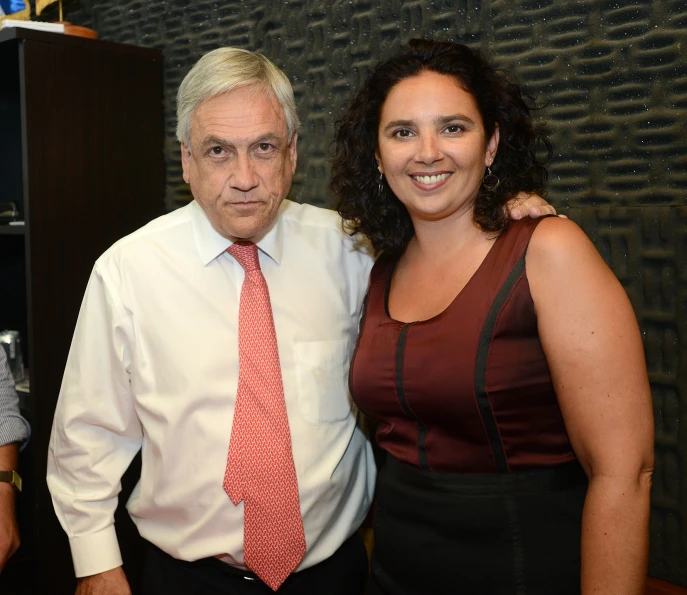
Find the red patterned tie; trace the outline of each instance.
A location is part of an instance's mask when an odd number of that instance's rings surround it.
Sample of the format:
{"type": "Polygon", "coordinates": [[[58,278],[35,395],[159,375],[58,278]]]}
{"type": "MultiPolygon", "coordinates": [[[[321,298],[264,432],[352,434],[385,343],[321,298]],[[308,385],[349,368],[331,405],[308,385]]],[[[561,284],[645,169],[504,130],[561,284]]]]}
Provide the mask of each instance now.
{"type": "Polygon", "coordinates": [[[244,555],[246,565],[275,591],[298,565],[305,554],[306,546],[301,514],[298,487],[283,389],[276,335],[267,285],[259,266],[257,246],[249,241],[232,244],[228,251],[245,269],[245,278],[241,292],[239,315],[239,378],[235,411],[223,487],[234,504],[244,501],[244,555]]]}

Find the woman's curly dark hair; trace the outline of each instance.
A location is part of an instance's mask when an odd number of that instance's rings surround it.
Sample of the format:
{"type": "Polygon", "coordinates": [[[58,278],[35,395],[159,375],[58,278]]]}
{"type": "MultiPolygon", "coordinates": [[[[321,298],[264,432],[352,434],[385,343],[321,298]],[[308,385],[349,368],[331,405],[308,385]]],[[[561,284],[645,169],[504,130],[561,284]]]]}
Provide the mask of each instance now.
{"type": "Polygon", "coordinates": [[[404,205],[398,200],[384,179],[381,196],[378,188],[379,178],[375,156],[379,123],[382,107],[391,89],[403,80],[429,71],[454,77],[462,87],[474,97],[481,115],[487,139],[491,138],[497,123],[500,131],[498,151],[491,169],[501,182],[494,191],[481,186],[474,206],[474,221],[486,231],[501,233],[509,221],[503,207],[507,201],[521,191],[543,193],[547,177],[545,166],[553,151],[543,129],[533,122],[531,112],[535,108],[534,100],[508,79],[506,74],[491,67],[481,52],[458,43],[411,40],[407,52],[378,64],[349,104],[343,117],[337,124],[330,189],[339,200],[338,209],[350,234],[361,232],[369,238],[375,251],[400,254],[414,234],[412,222],[404,205]],[[543,147],[545,155],[537,154],[543,147]]]}

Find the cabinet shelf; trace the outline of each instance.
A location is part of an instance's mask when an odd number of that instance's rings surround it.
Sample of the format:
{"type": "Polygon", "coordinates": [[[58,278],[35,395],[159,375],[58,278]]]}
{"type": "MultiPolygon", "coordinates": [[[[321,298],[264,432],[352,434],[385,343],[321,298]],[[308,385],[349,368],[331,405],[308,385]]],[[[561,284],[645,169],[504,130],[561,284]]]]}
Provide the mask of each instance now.
{"type": "Polygon", "coordinates": [[[25,231],[25,226],[23,225],[20,226],[0,225],[0,235],[24,235],[25,231]]]}

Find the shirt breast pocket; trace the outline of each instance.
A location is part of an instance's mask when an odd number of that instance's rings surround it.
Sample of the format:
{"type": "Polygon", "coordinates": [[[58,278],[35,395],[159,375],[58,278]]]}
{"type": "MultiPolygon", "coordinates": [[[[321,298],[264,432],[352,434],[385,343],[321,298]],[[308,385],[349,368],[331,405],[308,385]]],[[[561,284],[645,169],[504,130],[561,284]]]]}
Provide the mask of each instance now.
{"type": "Polygon", "coordinates": [[[351,403],[348,390],[348,374],[350,353],[348,340],[298,342],[294,344],[299,407],[306,420],[318,426],[344,420],[351,414],[351,403]]]}

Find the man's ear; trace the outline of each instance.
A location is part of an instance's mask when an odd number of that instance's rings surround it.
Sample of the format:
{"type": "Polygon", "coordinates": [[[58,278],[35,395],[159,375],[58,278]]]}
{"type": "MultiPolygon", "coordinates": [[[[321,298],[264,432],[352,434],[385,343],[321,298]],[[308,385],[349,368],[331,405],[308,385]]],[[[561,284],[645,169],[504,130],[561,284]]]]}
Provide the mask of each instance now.
{"type": "Polygon", "coordinates": [[[180,142],[181,152],[181,158],[182,162],[183,178],[188,185],[190,182],[189,172],[190,168],[191,152],[190,150],[184,142],[180,142]]]}
{"type": "Polygon", "coordinates": [[[292,176],[295,172],[297,163],[297,149],[298,133],[295,131],[289,144],[289,150],[292,168],[292,176]]]}
{"type": "Polygon", "coordinates": [[[498,150],[500,135],[499,123],[495,123],[494,131],[487,145],[485,156],[485,167],[489,167],[494,161],[498,150]]]}

